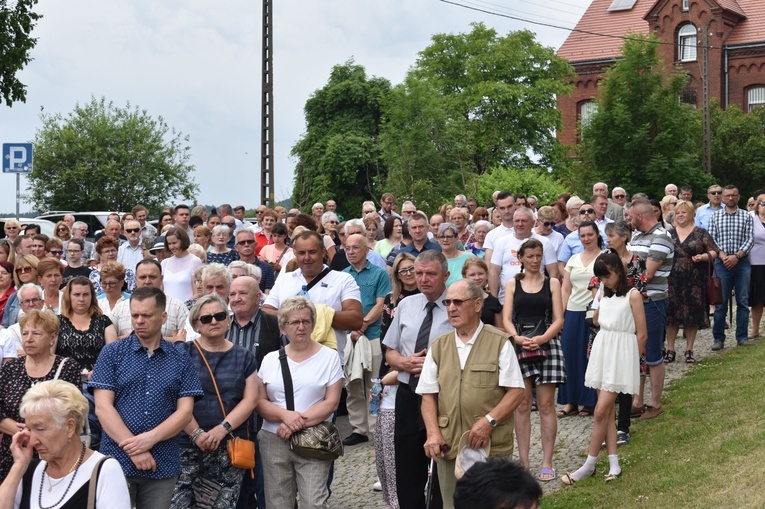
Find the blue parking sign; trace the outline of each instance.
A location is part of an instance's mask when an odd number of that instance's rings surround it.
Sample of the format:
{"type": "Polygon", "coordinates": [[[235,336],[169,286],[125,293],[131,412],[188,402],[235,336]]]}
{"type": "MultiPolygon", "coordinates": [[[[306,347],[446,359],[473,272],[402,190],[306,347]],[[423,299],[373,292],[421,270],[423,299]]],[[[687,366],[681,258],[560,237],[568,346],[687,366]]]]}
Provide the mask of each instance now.
{"type": "Polygon", "coordinates": [[[4,143],[2,150],[2,165],[3,173],[31,173],[33,161],[33,149],[31,143],[4,143]]]}

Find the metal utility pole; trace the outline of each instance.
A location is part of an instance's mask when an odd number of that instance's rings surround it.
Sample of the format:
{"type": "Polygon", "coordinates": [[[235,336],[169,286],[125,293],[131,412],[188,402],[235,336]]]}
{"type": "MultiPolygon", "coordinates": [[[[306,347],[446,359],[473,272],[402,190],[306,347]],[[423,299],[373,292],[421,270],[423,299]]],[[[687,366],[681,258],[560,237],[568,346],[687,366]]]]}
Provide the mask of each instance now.
{"type": "Polygon", "coordinates": [[[263,11],[262,18],[262,104],[261,133],[261,201],[271,209],[274,205],[273,136],[273,52],[272,48],[273,40],[272,29],[273,25],[272,0],[262,0],[263,11]]]}
{"type": "Polygon", "coordinates": [[[709,27],[706,23],[702,25],[702,67],[701,71],[702,87],[702,105],[703,111],[702,138],[702,146],[703,168],[704,172],[711,174],[712,167],[711,162],[711,119],[709,89],[709,27]]]}

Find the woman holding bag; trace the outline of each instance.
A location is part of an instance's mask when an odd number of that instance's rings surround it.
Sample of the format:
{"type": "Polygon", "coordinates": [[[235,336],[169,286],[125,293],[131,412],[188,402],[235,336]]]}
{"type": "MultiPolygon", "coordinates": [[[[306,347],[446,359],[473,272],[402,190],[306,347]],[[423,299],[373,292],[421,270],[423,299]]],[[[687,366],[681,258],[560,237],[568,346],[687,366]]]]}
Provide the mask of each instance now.
{"type": "Polygon", "coordinates": [[[259,398],[257,410],[264,420],[263,427],[258,434],[263,468],[266,506],[277,508],[289,508],[295,506],[295,489],[300,495],[300,508],[328,509],[329,494],[327,484],[331,461],[302,456],[290,449],[290,438],[297,432],[324,422],[329,422],[339,403],[343,382],[343,372],[337,352],[312,340],[311,335],[316,322],[316,310],[312,302],[304,297],[294,297],[283,302],[278,311],[279,330],[291,340],[284,350],[290,375],[283,372],[279,352],[271,352],[265,356],[259,371],[259,398]],[[289,395],[285,389],[285,377],[291,377],[294,400],[294,410],[288,410],[289,395]]]}
{"type": "Polygon", "coordinates": [[[521,272],[508,282],[505,291],[505,302],[503,312],[504,327],[514,338],[517,347],[527,352],[533,352],[544,349],[547,353],[546,358],[537,362],[520,362],[525,385],[525,398],[515,411],[515,432],[517,437],[519,458],[524,468],[529,470],[529,452],[530,448],[532,392],[535,386],[540,420],[543,459],[538,479],[546,483],[556,478],[553,466],[553,453],[557,432],[557,417],[555,413],[555,391],[558,385],[566,383],[566,376],[562,350],[559,335],[563,325],[563,310],[560,284],[557,279],[545,277],[540,271],[543,258],[543,244],[535,239],[530,239],[523,243],[518,251],[518,258],[521,263],[521,272]],[[540,322],[546,324],[546,329],[542,334],[526,338],[519,329],[519,322],[540,322]]]}
{"type": "Polygon", "coordinates": [[[674,243],[675,249],[672,269],[668,279],[668,303],[666,319],[666,330],[667,348],[664,363],[674,362],[676,357],[675,342],[680,326],[684,329],[686,338],[685,363],[695,363],[693,352],[695,339],[699,329],[709,328],[708,306],[705,292],[707,276],[718,253],[718,249],[713,239],[705,229],[695,226],[694,220],[695,210],[691,202],[681,201],[675,205],[675,228],[669,231],[674,243]]]}
{"type": "Polygon", "coordinates": [[[176,483],[170,507],[174,509],[183,509],[197,507],[236,508],[245,470],[233,466],[227,449],[229,440],[248,438],[247,423],[256,405],[258,388],[255,357],[249,350],[233,344],[226,339],[230,321],[227,304],[215,293],[197,299],[190,312],[189,321],[200,336],[196,341],[185,343],[181,346],[187,350],[194,364],[205,394],[202,398],[195,402],[192,420],[184,429],[185,434],[181,440],[181,472],[176,483]]]}

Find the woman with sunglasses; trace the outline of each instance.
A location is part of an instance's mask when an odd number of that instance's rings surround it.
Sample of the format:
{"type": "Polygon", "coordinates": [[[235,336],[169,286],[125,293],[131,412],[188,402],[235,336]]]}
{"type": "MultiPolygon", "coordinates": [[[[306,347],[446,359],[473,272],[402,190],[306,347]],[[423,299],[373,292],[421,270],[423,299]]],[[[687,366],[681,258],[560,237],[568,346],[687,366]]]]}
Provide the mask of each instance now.
{"type": "Polygon", "coordinates": [[[55,227],[55,231],[54,236],[63,242],[69,241],[72,237],[71,230],[68,224],[60,220],[55,227]]]}
{"type": "Polygon", "coordinates": [[[18,236],[20,232],[20,223],[15,219],[9,219],[5,221],[4,227],[4,231],[6,235],[6,238],[9,243],[12,243],[18,236]]]}
{"type": "Polygon", "coordinates": [[[181,439],[181,472],[175,487],[170,507],[174,509],[198,507],[235,508],[245,473],[243,469],[232,466],[227,451],[227,443],[230,437],[248,438],[248,419],[255,409],[257,398],[257,361],[250,351],[227,340],[230,318],[227,304],[216,294],[202,296],[191,308],[189,322],[200,337],[193,342],[182,343],[192,360],[205,395],[195,401],[192,419],[185,427],[181,439]],[[210,486],[217,487],[212,494],[208,491],[210,486]]]}
{"type": "Polygon", "coordinates": [[[399,245],[402,239],[402,235],[403,223],[400,217],[392,216],[385,221],[383,227],[383,233],[385,238],[377,242],[373,250],[384,258],[387,258],[391,251],[399,245]]]}
{"type": "Polygon", "coordinates": [[[45,244],[45,256],[48,257],[54,258],[60,262],[64,265],[66,265],[66,262],[62,260],[64,253],[63,247],[63,243],[60,239],[54,238],[50,238],[45,244]]]}
{"type": "MultiPolygon", "coordinates": [[[[93,267],[88,277],[93,284],[96,296],[100,296],[105,292],[105,288],[101,284],[101,269],[106,263],[118,261],[118,255],[119,241],[113,237],[105,236],[99,239],[95,247],[95,251],[98,255],[99,263],[93,267]]],[[[135,272],[131,269],[125,269],[125,275],[123,283],[125,283],[119,288],[129,294],[136,288],[135,272]]]]}
{"type": "Polygon", "coordinates": [[[557,253],[563,243],[564,239],[563,235],[555,230],[555,209],[550,206],[544,206],[538,209],[536,225],[534,232],[548,240],[547,249],[552,249],[557,253]]]}
{"type": "Polygon", "coordinates": [[[415,257],[408,253],[400,253],[395,257],[392,268],[391,275],[391,285],[392,291],[385,297],[383,305],[383,310],[381,318],[381,343],[385,336],[387,331],[393,320],[398,303],[406,297],[420,293],[416,283],[414,272],[414,265],[415,257]]]}
{"type": "MultiPolygon", "coordinates": [[[[216,225],[212,230],[212,247],[207,253],[207,259],[208,263],[220,263],[228,267],[231,262],[239,260],[239,252],[227,246],[231,236],[232,228],[224,224],[216,225]]],[[[245,242],[255,242],[253,239],[245,242]]]]}
{"type": "Polygon", "coordinates": [[[439,226],[437,237],[439,245],[441,246],[442,252],[447,259],[450,275],[446,282],[447,289],[453,283],[461,278],[462,267],[466,260],[475,256],[471,252],[461,251],[457,250],[458,234],[458,228],[451,223],[445,223],[439,226]]]}
{"type": "MultiPolygon", "coordinates": [[[[33,255],[22,255],[16,258],[13,274],[15,287],[18,288],[27,283],[38,284],[38,276],[37,269],[39,262],[38,258],[33,255]]],[[[2,326],[7,328],[18,322],[19,316],[19,308],[20,304],[17,293],[13,293],[8,299],[4,311],[2,321],[2,326]]]]}

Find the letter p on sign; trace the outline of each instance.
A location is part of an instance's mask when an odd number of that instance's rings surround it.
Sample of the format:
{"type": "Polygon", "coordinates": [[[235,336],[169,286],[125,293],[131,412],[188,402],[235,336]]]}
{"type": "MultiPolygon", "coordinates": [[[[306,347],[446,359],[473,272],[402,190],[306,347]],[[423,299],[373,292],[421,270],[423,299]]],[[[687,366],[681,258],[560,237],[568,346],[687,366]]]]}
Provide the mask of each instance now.
{"type": "Polygon", "coordinates": [[[3,173],[32,173],[32,143],[7,143],[3,145],[3,173]]]}

